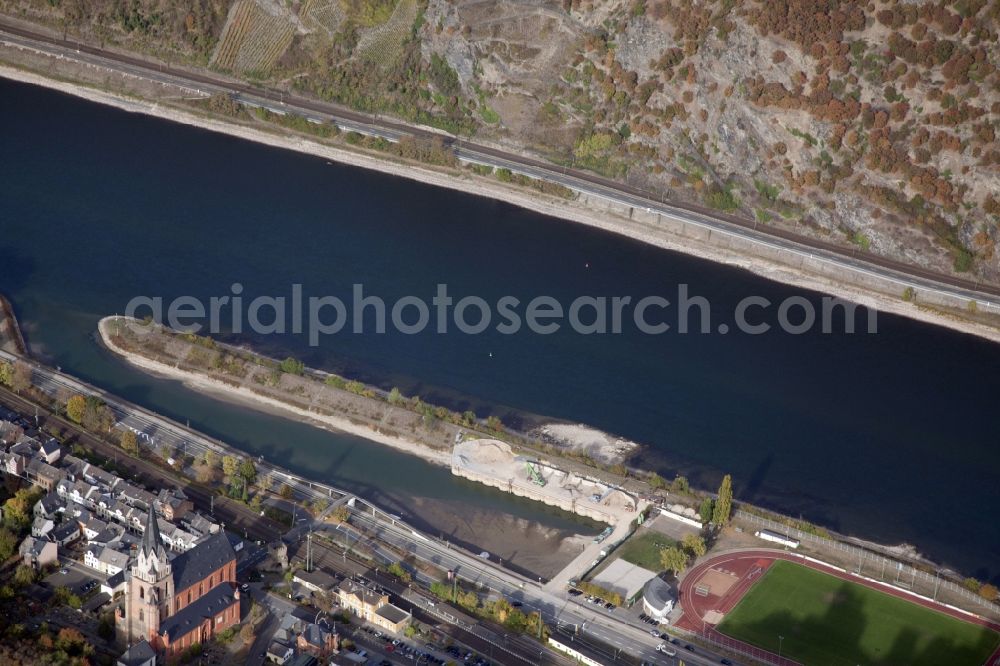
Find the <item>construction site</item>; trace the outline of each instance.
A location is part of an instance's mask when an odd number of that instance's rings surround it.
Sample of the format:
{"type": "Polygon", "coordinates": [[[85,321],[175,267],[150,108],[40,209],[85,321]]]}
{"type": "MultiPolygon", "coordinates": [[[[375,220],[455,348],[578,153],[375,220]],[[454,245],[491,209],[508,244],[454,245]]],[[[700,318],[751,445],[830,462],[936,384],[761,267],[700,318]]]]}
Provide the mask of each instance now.
{"type": "Polygon", "coordinates": [[[622,489],[594,478],[563,470],[545,461],[516,455],[507,443],[491,439],[475,439],[457,443],[453,449],[451,470],[455,475],[572,512],[611,525],[618,525],[624,518],[628,521],[636,516],[637,498],[622,489]]]}

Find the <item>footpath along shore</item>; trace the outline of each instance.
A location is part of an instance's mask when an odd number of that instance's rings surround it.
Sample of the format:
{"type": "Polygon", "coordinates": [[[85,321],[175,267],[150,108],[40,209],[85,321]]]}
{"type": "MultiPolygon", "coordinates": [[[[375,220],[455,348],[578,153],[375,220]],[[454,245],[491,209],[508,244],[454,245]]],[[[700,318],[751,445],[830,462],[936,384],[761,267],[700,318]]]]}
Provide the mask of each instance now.
{"type": "Polygon", "coordinates": [[[855,285],[846,273],[835,278],[802,268],[802,259],[789,256],[787,263],[740,246],[724,247],[717,234],[701,239],[698,234],[683,234],[668,225],[639,219],[628,210],[597,197],[582,197],[567,200],[504,184],[494,179],[456,170],[442,170],[415,163],[405,163],[283,132],[277,127],[272,131],[211,117],[165,103],[124,96],[73,82],[53,79],[28,71],[0,64],[0,77],[45,87],[130,112],[140,113],[334,161],[373,170],[475,195],[496,199],[546,215],[580,223],[655,246],[742,268],[771,280],[836,296],[882,312],[887,312],[946,327],[1000,342],[1000,327],[962,317],[956,313],[903,300],[901,286],[897,295],[866,288],[866,278],[860,277],[855,285]]]}

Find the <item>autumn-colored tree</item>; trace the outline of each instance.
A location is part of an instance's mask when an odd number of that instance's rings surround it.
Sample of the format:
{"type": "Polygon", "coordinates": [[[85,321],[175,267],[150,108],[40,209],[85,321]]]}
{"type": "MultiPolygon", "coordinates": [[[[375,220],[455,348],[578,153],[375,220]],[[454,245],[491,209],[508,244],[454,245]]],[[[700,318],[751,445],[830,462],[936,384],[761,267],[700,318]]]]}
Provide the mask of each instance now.
{"type": "Polygon", "coordinates": [[[682,549],[676,546],[671,546],[660,551],[660,562],[664,570],[670,571],[679,576],[687,567],[688,556],[682,549]]]}
{"type": "Polygon", "coordinates": [[[81,395],[74,395],[67,401],[66,408],[67,417],[75,423],[81,423],[86,409],[86,399],[81,395]]]}
{"type": "Polygon", "coordinates": [[[693,557],[702,557],[707,551],[707,547],[704,540],[700,535],[692,533],[684,535],[682,542],[682,548],[693,557]]]}
{"type": "Polygon", "coordinates": [[[223,472],[226,477],[231,477],[235,475],[239,465],[239,461],[236,457],[229,455],[225,455],[222,459],[222,466],[223,472]]]}
{"type": "Polygon", "coordinates": [[[28,389],[32,384],[32,372],[31,368],[28,364],[18,360],[14,365],[12,375],[10,381],[10,385],[11,389],[18,393],[28,389]]]}
{"type": "Polygon", "coordinates": [[[731,475],[728,474],[724,476],[719,489],[713,516],[713,523],[720,527],[725,525],[729,522],[732,508],[733,495],[731,475]]]}
{"type": "Polygon", "coordinates": [[[139,451],[137,435],[132,429],[126,429],[121,431],[119,438],[119,443],[122,449],[131,455],[137,455],[139,451]]]}

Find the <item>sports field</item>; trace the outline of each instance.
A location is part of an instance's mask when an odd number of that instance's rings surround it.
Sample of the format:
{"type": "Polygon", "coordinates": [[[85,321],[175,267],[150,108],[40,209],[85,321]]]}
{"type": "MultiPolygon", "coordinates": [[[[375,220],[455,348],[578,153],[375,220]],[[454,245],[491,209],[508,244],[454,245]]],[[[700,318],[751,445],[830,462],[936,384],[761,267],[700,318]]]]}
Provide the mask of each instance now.
{"type": "Polygon", "coordinates": [[[1000,635],[988,629],[934,611],[911,602],[786,561],[776,561],[719,625],[718,630],[729,636],[777,653],[780,645],[782,656],[807,664],[855,666],[861,664],[924,666],[982,666],[997,647],[1000,635]]]}

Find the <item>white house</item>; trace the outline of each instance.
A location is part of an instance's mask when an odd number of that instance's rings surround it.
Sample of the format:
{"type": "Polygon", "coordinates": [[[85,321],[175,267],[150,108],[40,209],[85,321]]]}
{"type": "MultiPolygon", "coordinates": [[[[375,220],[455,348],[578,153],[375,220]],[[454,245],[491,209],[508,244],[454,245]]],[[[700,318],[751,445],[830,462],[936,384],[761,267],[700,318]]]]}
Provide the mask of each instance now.
{"type": "Polygon", "coordinates": [[[89,567],[106,574],[113,576],[123,571],[127,568],[129,559],[127,555],[107,547],[93,546],[86,551],[84,558],[84,564],[89,567]]]}
{"type": "Polygon", "coordinates": [[[42,516],[40,516],[35,518],[32,524],[31,533],[32,536],[38,538],[44,538],[54,529],[55,523],[49,518],[42,516]]]}

